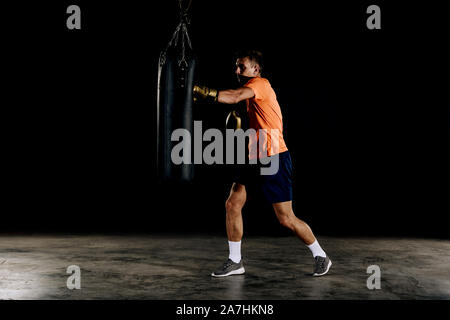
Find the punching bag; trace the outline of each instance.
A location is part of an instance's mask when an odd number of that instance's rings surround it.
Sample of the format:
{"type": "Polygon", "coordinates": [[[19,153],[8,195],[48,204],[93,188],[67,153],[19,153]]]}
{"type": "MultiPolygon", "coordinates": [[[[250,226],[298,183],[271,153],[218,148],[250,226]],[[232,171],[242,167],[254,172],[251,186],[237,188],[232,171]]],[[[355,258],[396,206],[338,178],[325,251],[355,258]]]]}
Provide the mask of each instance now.
{"type": "Polygon", "coordinates": [[[177,129],[183,129],[190,133],[191,142],[193,139],[193,98],[192,94],[193,90],[194,74],[196,62],[187,30],[187,15],[185,10],[181,15],[181,20],[175,31],[174,35],[165,49],[160,54],[158,69],[157,117],[157,169],[158,177],[160,182],[191,182],[194,177],[194,166],[192,163],[192,145],[189,152],[191,161],[187,163],[176,164],[172,161],[171,154],[174,146],[180,143],[179,141],[171,141],[172,133],[177,129]]]}

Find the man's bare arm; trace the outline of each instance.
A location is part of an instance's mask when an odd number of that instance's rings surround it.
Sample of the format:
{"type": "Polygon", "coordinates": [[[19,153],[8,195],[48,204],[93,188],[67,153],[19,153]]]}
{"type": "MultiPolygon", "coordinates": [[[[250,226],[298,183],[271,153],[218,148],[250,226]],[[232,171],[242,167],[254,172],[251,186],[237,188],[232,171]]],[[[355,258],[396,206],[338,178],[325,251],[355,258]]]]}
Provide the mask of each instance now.
{"type": "Polygon", "coordinates": [[[201,98],[205,100],[227,104],[235,104],[246,99],[249,99],[255,96],[253,89],[247,87],[243,87],[236,89],[223,90],[218,92],[216,89],[212,89],[205,86],[199,86],[195,85],[193,89],[194,99],[201,98]]]}
{"type": "Polygon", "coordinates": [[[252,98],[255,96],[254,92],[251,88],[245,87],[240,87],[242,88],[235,89],[223,90],[219,91],[218,96],[218,102],[226,104],[236,104],[241,101],[252,98]]]}

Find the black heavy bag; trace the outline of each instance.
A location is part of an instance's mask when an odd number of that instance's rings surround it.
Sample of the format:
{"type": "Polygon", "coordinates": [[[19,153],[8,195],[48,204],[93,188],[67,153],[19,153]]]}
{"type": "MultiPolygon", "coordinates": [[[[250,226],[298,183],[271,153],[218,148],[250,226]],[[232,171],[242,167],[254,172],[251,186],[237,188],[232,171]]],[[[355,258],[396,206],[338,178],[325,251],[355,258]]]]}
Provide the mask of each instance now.
{"type": "Polygon", "coordinates": [[[158,74],[157,117],[157,163],[158,177],[161,182],[189,182],[193,180],[194,174],[193,156],[191,151],[190,164],[174,164],[171,158],[171,153],[174,146],[180,143],[179,141],[171,141],[171,136],[175,129],[185,129],[190,132],[191,141],[193,141],[193,98],[192,94],[196,62],[188,34],[186,25],[187,25],[186,15],[183,15],[180,23],[176,29],[174,35],[164,51],[160,54],[158,74]]]}

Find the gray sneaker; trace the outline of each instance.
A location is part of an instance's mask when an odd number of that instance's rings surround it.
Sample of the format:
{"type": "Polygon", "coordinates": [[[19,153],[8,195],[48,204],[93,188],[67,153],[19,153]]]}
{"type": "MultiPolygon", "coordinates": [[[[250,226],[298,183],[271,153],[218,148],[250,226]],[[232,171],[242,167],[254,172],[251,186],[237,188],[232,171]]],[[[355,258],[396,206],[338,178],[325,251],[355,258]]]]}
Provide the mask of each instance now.
{"type": "Polygon", "coordinates": [[[322,276],[326,274],[329,270],[332,264],[331,260],[330,260],[327,255],[326,257],[316,256],[315,258],[315,262],[313,276],[322,276]]]}
{"type": "Polygon", "coordinates": [[[224,277],[232,275],[244,274],[245,270],[243,266],[242,260],[238,263],[233,262],[231,259],[228,259],[223,265],[222,267],[212,273],[211,276],[216,277],[224,277]]]}

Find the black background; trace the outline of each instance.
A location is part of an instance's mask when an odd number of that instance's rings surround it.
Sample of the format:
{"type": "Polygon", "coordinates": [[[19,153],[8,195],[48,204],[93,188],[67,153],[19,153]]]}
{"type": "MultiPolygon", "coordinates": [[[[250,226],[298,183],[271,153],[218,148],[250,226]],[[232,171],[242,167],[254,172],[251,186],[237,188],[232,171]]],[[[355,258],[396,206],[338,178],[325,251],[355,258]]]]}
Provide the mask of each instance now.
{"type": "MultiPolygon", "coordinates": [[[[192,0],[190,34],[199,62],[197,78],[200,83],[220,89],[236,87],[233,52],[242,47],[254,47],[264,52],[266,64],[263,76],[269,79],[276,92],[284,117],[285,138],[294,162],[294,209],[297,216],[308,222],[318,235],[345,235],[449,237],[444,221],[448,214],[447,189],[448,137],[443,120],[438,126],[429,122],[427,114],[434,106],[420,102],[419,97],[427,81],[420,73],[426,66],[427,48],[422,45],[423,33],[420,24],[413,23],[406,2],[390,3],[379,1],[326,1],[308,2],[216,1],[192,0]],[[377,3],[381,8],[382,30],[368,30],[366,7],[377,3]]],[[[197,167],[196,181],[192,185],[165,186],[156,184],[156,111],[157,67],[159,53],[167,44],[178,22],[177,1],[78,1],[23,3],[3,12],[6,83],[3,96],[2,139],[4,148],[2,178],[4,187],[0,231],[29,232],[204,232],[225,234],[225,201],[231,185],[228,168],[218,165],[197,167]],[[71,3],[81,6],[82,30],[68,30],[66,9],[71,3]]],[[[291,234],[279,225],[270,207],[253,198],[244,209],[245,234],[276,235],[291,234]]],[[[222,128],[230,106],[196,105],[195,120],[203,120],[203,128],[222,128]]]]}

